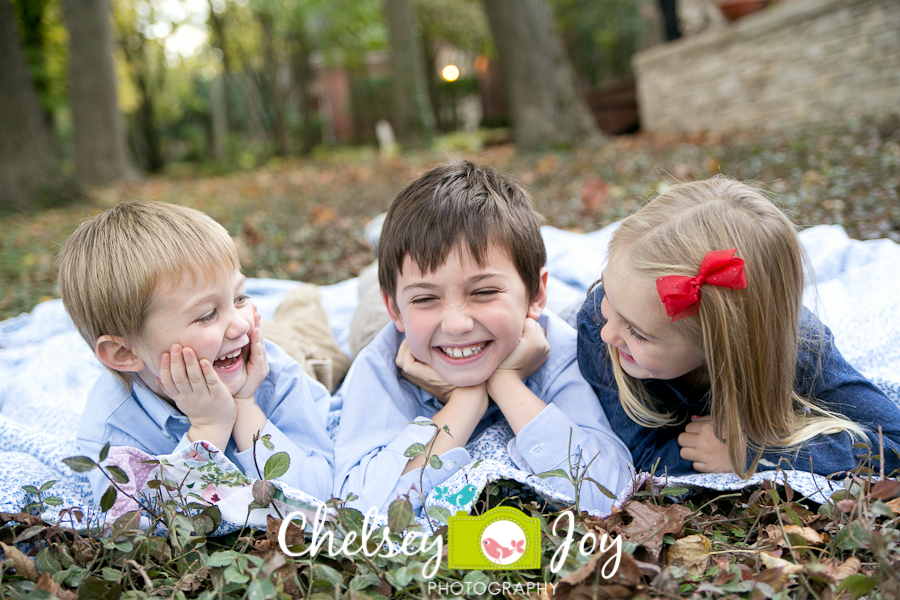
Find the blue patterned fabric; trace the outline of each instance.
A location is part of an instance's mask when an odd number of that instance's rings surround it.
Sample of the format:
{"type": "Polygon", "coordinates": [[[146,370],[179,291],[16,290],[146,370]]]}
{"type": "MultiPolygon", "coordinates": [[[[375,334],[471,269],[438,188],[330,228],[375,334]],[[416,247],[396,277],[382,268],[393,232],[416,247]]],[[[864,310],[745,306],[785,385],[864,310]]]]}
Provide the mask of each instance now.
{"type": "MultiPolygon", "coordinates": [[[[41,515],[50,522],[58,521],[61,510],[75,505],[89,510],[91,497],[86,479],[62,465],[62,458],[78,454],[74,436],[88,391],[103,370],[85,343],[79,338],[58,299],[40,304],[29,313],[0,323],[0,512],[18,512],[36,498],[20,489],[24,484],[38,487],[46,481],[57,480],[47,494],[62,497],[63,506],[49,508],[41,515]]],[[[819,226],[800,233],[818,283],[817,293],[809,287],[804,301],[831,330],[844,358],[896,402],[900,397],[900,296],[896,291],[900,275],[900,246],[888,240],[851,241],[839,226],[819,226]]],[[[548,309],[573,323],[588,289],[600,273],[614,225],[590,234],[579,234],[543,227],[550,273],[548,309]]],[[[468,446],[469,454],[483,461],[466,467],[445,482],[426,501],[426,507],[458,508],[453,502],[464,500],[473,492],[465,487],[474,484],[478,493],[489,480],[515,479],[551,502],[569,502],[533,475],[516,470],[506,451],[505,432],[488,430],[468,446]]],[[[336,339],[349,355],[348,330],[357,299],[356,279],[319,289],[336,339]]],[[[785,477],[770,471],[745,482],[732,475],[693,475],[656,481],[660,485],[698,487],[722,490],[742,488],[763,477],[785,477]]],[[[291,281],[248,280],[248,291],[265,318],[270,318],[283,295],[297,283],[291,281]]],[[[799,472],[787,472],[789,484],[799,492],[823,500],[840,484],[799,472]]],[[[284,486],[284,495],[302,502],[303,496],[284,486]]],[[[330,414],[331,433],[337,421],[334,413],[330,414]]],[[[620,497],[620,502],[631,492],[627,488],[620,497]]],[[[176,454],[170,461],[186,460],[176,454]]],[[[181,452],[196,451],[193,445],[181,452]]],[[[244,502],[235,494],[233,502],[244,502]]]]}

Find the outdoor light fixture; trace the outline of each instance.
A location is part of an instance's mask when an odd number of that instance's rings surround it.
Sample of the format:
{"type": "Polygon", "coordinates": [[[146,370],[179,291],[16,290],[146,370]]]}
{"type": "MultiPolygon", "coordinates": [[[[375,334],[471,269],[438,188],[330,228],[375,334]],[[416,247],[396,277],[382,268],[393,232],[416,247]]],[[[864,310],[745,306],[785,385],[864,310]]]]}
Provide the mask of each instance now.
{"type": "Polygon", "coordinates": [[[459,78],[460,72],[458,67],[451,64],[444,67],[441,72],[441,75],[443,79],[449,82],[455,81],[459,78]]]}

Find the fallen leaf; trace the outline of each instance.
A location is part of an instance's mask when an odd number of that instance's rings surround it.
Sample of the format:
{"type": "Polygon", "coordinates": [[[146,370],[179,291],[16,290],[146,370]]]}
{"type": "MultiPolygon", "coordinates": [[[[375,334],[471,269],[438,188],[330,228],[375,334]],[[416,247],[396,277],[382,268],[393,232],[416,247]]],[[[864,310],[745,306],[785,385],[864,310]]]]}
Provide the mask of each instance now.
{"type": "Polygon", "coordinates": [[[626,503],[624,510],[634,519],[626,526],[621,528],[620,532],[627,540],[643,546],[650,556],[651,562],[657,562],[662,548],[664,534],[668,534],[678,537],[682,532],[685,518],[691,514],[690,509],[678,504],[665,508],[660,506],[633,501],[626,503]]]}
{"type": "Polygon", "coordinates": [[[701,534],[695,534],[676,540],[674,544],[667,549],[667,557],[669,564],[676,564],[680,563],[687,568],[689,574],[693,576],[697,576],[701,575],[705,572],[710,559],[711,541],[705,536],[701,534]]]}
{"type": "Polygon", "coordinates": [[[79,596],[75,592],[62,588],[58,583],[54,582],[49,574],[45,573],[38,578],[34,589],[48,592],[60,600],[77,600],[79,596]]]}
{"type": "Polygon", "coordinates": [[[790,540],[784,540],[784,533],[798,535],[809,544],[815,545],[827,542],[827,534],[823,535],[809,527],[801,527],[793,524],[785,525],[782,531],[781,525],[775,524],[766,526],[765,530],[771,543],[777,546],[779,545],[787,547],[791,546],[790,540]]]}
{"type": "Polygon", "coordinates": [[[894,480],[884,479],[875,483],[871,488],[870,497],[885,501],[896,498],[900,492],[900,482],[894,480]]]}
{"type": "Polygon", "coordinates": [[[851,557],[842,563],[838,560],[833,558],[826,558],[820,561],[818,571],[829,579],[834,584],[838,584],[846,578],[859,572],[861,565],[861,561],[855,557],[851,557]]]}
{"type": "Polygon", "coordinates": [[[895,513],[900,514],[900,498],[896,498],[891,500],[886,503],[886,506],[891,509],[895,513]]]}
{"type": "Polygon", "coordinates": [[[564,577],[556,586],[553,596],[554,600],[624,599],[634,597],[641,582],[641,572],[637,562],[628,554],[622,551],[618,568],[609,578],[603,576],[608,575],[611,565],[607,566],[608,561],[615,560],[616,549],[610,549],[605,552],[594,554],[584,566],[564,577]]]}
{"type": "Polygon", "coordinates": [[[33,559],[29,558],[14,546],[8,546],[0,541],[0,547],[3,551],[5,556],[5,560],[8,565],[16,569],[17,573],[26,577],[32,581],[37,581],[39,576],[33,559]]]}
{"type": "Polygon", "coordinates": [[[775,556],[772,554],[764,551],[760,553],[760,558],[764,565],[768,569],[773,569],[780,568],[782,573],[782,581],[786,580],[788,575],[798,573],[802,571],[804,567],[775,556]]]}
{"type": "Polygon", "coordinates": [[[583,184],[579,193],[584,212],[594,212],[604,207],[608,204],[610,195],[610,187],[608,183],[601,179],[590,179],[583,184]]]}

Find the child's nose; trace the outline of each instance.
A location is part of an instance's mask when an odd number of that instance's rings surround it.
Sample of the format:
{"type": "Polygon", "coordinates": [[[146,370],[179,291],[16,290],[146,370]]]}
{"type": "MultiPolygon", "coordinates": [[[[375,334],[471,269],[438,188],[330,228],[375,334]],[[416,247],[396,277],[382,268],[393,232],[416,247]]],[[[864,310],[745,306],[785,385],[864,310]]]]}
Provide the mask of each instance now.
{"type": "Polygon", "coordinates": [[[448,310],[442,322],[442,331],[449,335],[458,336],[469,332],[473,327],[473,320],[465,311],[459,310],[448,310]]]}
{"type": "Polygon", "coordinates": [[[617,330],[613,327],[609,321],[601,328],[600,336],[602,341],[613,346],[620,347],[624,345],[622,337],[618,334],[617,330]]]}
{"type": "Polygon", "coordinates": [[[226,330],[226,336],[230,339],[236,339],[249,333],[253,325],[240,312],[236,310],[231,313],[231,319],[227,329],[226,330]]]}

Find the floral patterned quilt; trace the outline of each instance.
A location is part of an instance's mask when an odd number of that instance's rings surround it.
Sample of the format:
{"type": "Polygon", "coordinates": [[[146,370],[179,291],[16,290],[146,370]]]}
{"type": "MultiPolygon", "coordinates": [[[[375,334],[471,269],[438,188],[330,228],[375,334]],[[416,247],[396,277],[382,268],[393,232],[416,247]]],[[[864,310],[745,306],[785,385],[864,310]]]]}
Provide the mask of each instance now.
{"type": "MultiPolygon", "coordinates": [[[[58,299],[39,304],[32,312],[0,323],[0,512],[36,511],[49,523],[72,518],[70,508],[79,507],[89,518],[100,519],[85,478],[65,465],[62,459],[79,454],[74,439],[86,395],[102,368],[77,334],[58,299]]],[[[839,226],[817,226],[801,233],[817,286],[808,286],[805,301],[834,332],[838,346],[848,361],[870,378],[895,401],[900,403],[900,313],[900,246],[889,240],[858,241],[849,239],[839,226]]],[[[219,507],[223,517],[217,533],[223,534],[245,525],[264,526],[266,510],[248,510],[253,500],[253,483],[213,447],[199,442],[181,452],[154,458],[130,447],[111,450],[110,461],[129,474],[128,491],[133,495],[159,490],[153,479],[159,476],[182,483],[177,492],[219,507]]],[[[462,469],[425,499],[430,514],[449,514],[468,509],[488,482],[503,479],[519,481],[549,502],[570,503],[573,499],[557,494],[539,478],[516,469],[505,452],[509,429],[495,426],[469,445],[476,462],[462,469]]],[[[551,276],[549,309],[572,322],[588,288],[601,271],[613,225],[593,233],[579,234],[544,227],[551,276]]],[[[655,481],[662,487],[699,487],[723,490],[743,488],[765,478],[787,480],[796,491],[822,503],[840,484],[805,472],[760,473],[745,482],[732,475],[694,475],[655,481]]],[[[357,297],[355,279],[319,288],[336,338],[349,354],[348,332],[357,297]]],[[[247,285],[264,318],[270,317],[281,298],[296,282],[254,279],[247,285]]],[[[313,514],[322,500],[276,482],[276,503],[313,514]]],[[[134,508],[133,500],[122,494],[105,518],[113,518],[134,508]]],[[[628,498],[633,487],[620,492],[619,503],[628,498]]],[[[338,424],[337,411],[329,422],[338,424]]]]}

